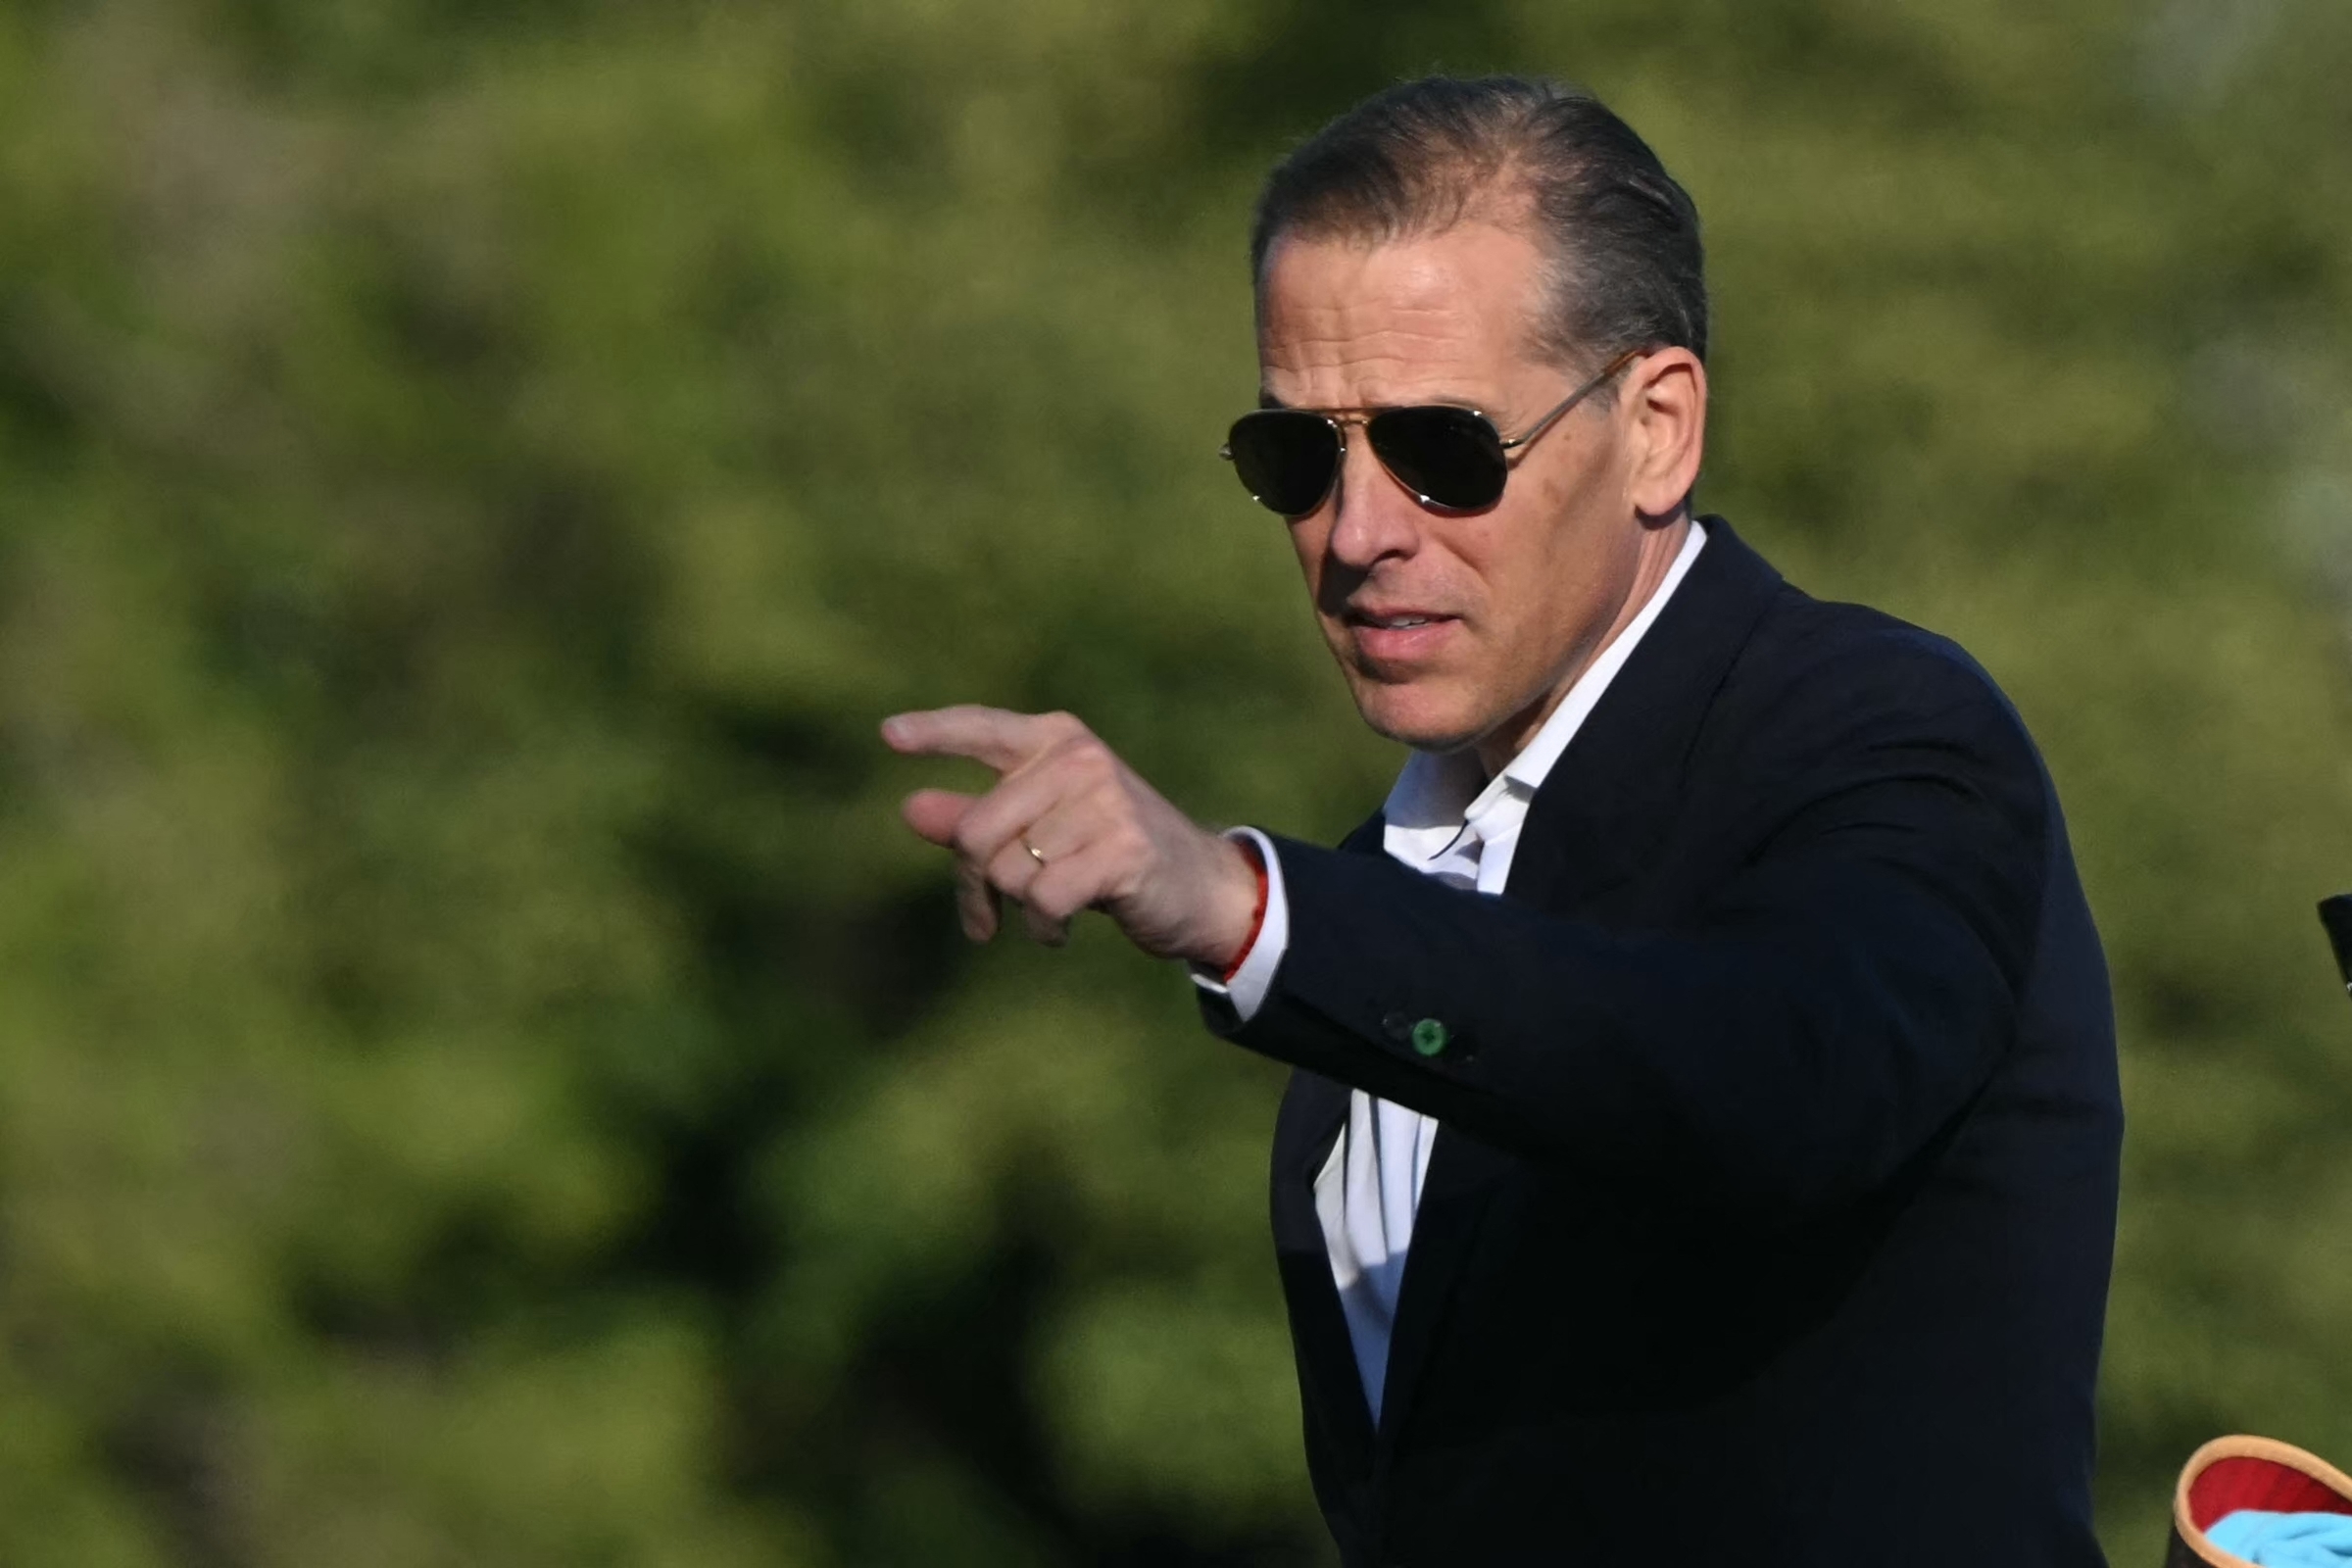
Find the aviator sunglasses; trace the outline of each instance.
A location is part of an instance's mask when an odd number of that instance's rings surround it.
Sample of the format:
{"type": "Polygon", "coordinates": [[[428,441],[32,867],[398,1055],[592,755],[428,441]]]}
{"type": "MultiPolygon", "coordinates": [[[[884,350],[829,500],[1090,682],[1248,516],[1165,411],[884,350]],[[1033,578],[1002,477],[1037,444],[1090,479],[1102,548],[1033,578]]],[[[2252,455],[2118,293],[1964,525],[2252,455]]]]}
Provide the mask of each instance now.
{"type": "Polygon", "coordinates": [[[1275,513],[1294,518],[1314,512],[1333,489],[1346,452],[1346,425],[1362,425],[1379,463],[1425,506],[1455,512],[1483,511],[1500,500],[1509,472],[1507,454],[1529,444],[1642,353],[1634,349],[1619,356],[1522,433],[1505,439],[1487,416],[1474,409],[1439,404],[1327,412],[1264,408],[1237,418],[1221,451],[1252,498],[1275,513]]]}

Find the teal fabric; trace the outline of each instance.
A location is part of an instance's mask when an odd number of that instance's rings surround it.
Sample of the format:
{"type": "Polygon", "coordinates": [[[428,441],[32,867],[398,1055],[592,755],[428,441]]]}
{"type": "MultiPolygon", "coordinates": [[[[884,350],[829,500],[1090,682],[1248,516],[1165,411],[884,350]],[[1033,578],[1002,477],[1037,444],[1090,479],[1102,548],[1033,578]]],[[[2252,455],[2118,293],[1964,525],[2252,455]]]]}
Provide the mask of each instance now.
{"type": "Polygon", "coordinates": [[[2352,1563],[2352,1516],[2330,1513],[2278,1513],[2256,1510],[2240,1510],[2225,1516],[2206,1532],[2209,1542],[2262,1568],[2344,1568],[2352,1563]]]}

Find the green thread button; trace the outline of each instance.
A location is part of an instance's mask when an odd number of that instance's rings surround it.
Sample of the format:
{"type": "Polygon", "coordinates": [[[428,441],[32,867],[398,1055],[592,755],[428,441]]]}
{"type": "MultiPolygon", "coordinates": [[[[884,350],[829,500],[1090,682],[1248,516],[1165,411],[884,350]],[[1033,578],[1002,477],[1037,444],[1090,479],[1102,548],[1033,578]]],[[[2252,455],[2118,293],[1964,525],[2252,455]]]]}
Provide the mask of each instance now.
{"type": "Polygon", "coordinates": [[[1446,1027],[1438,1019],[1424,1017],[1413,1024],[1410,1033],[1410,1044],[1416,1053],[1425,1057],[1433,1057],[1440,1054],[1446,1049],[1449,1037],[1446,1027]]]}

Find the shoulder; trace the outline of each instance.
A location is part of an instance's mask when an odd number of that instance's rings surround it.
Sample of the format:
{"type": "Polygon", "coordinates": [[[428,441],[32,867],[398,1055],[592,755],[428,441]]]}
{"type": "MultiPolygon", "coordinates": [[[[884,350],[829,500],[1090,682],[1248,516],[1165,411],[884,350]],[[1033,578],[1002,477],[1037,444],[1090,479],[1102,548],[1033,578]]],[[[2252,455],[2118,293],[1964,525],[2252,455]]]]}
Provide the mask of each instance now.
{"type": "Polygon", "coordinates": [[[1718,699],[1724,717],[1743,716],[1767,724],[1874,730],[1889,724],[1906,729],[1942,724],[1981,732],[1987,743],[2032,759],[2034,747],[2016,709],[1988,672],[1954,640],[1865,606],[1818,600],[1783,583],[1727,675],[1718,699]]]}
{"type": "Polygon", "coordinates": [[[1793,585],[1782,583],[1740,660],[1740,671],[1755,680],[1837,677],[1865,683],[1909,682],[1956,695],[1971,690],[2001,704],[2007,702],[1984,667],[1954,640],[1867,606],[1815,599],[1793,585]]]}
{"type": "Polygon", "coordinates": [[[1896,787],[1910,800],[1941,799],[2032,845],[2043,842],[2053,807],[2042,760],[2018,711],[1990,674],[1955,641],[1864,606],[1819,601],[1784,584],[1729,670],[1704,726],[1700,767],[1716,785],[1728,784],[1781,827],[1809,818],[1832,801],[1886,800],[1896,787]]]}
{"type": "Polygon", "coordinates": [[[1847,722],[1868,718],[1937,717],[2005,734],[2028,755],[2032,745],[2012,705],[1984,667],[1953,640],[1866,606],[1817,599],[1788,581],[1718,515],[1703,518],[1709,541],[1656,629],[1683,651],[1659,655],[1665,676],[1642,693],[1649,703],[1670,706],[1696,699],[1690,710],[1717,741],[1727,731],[1847,722]]]}

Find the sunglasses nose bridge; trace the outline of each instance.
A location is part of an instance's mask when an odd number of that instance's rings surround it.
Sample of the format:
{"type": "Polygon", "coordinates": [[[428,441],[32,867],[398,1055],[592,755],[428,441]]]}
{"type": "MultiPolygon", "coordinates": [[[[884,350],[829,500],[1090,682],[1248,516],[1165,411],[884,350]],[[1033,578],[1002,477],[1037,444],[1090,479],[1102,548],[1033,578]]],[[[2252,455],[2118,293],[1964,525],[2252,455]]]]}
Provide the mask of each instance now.
{"type": "Polygon", "coordinates": [[[1379,411],[1352,411],[1325,416],[1338,436],[1338,448],[1329,494],[1345,505],[1348,463],[1351,446],[1349,438],[1350,427],[1363,429],[1366,439],[1362,444],[1374,467],[1393,478],[1396,476],[1377,442],[1371,439],[1370,425],[1379,411]]]}
{"type": "Polygon", "coordinates": [[[1342,413],[1323,416],[1337,435],[1339,460],[1344,466],[1349,448],[1349,428],[1368,425],[1370,416],[1360,413],[1342,413]]]}

